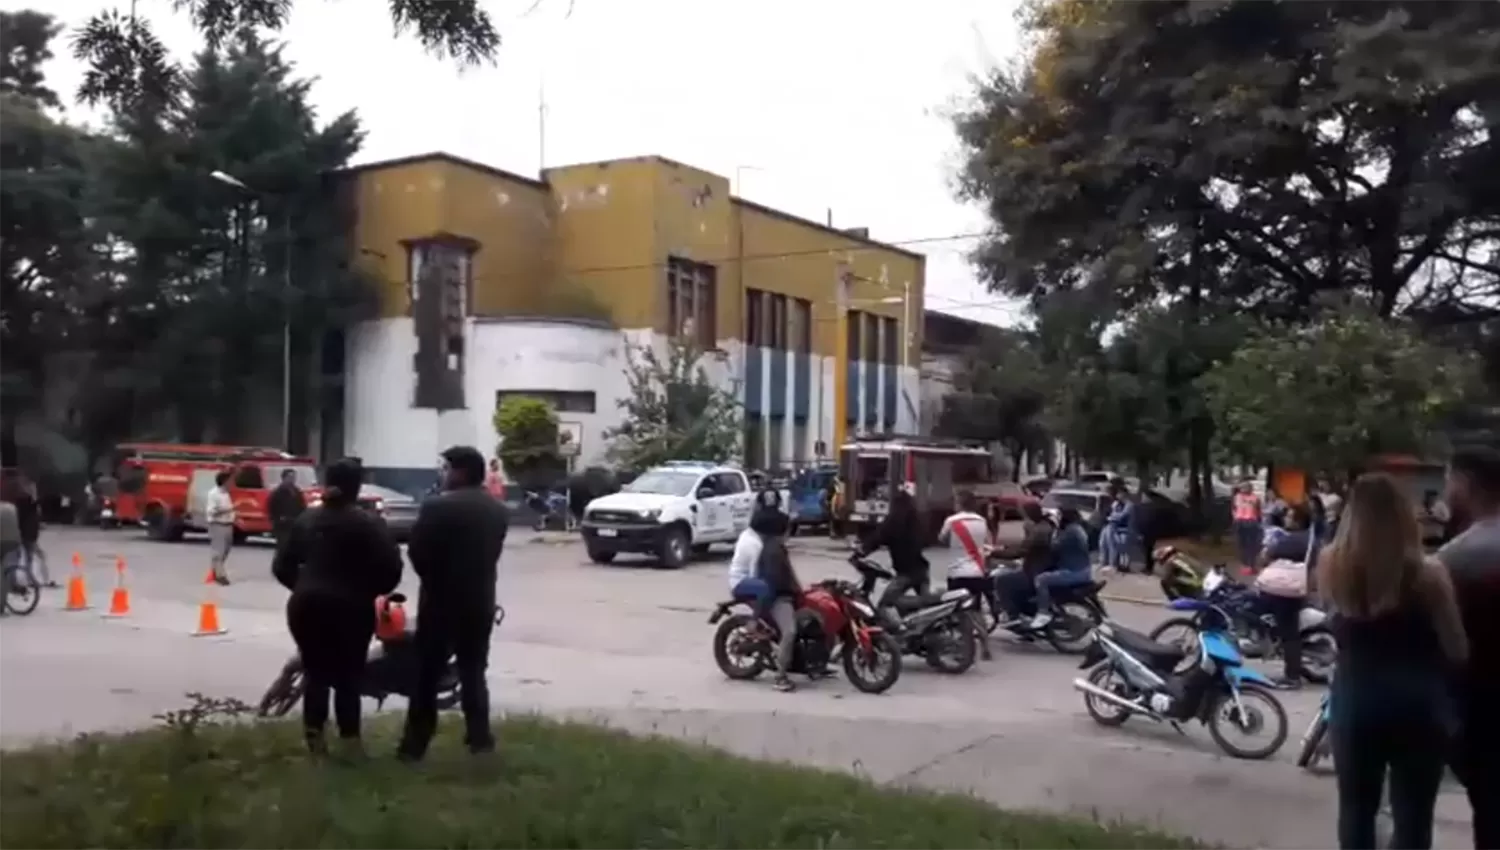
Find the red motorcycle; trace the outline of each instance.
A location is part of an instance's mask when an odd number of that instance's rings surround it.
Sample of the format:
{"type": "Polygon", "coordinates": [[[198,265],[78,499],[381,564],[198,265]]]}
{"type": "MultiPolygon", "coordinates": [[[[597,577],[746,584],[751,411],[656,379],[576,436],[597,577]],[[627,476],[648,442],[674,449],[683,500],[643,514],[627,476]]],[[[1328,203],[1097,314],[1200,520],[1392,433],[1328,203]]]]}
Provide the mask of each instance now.
{"type": "MultiPolygon", "coordinates": [[[[840,652],[846,677],[860,691],[873,694],[882,693],[896,683],[901,671],[901,650],[898,642],[879,625],[876,613],[857,585],[837,580],[825,580],[809,587],[798,600],[796,614],[797,634],[790,671],[815,679],[830,676],[830,662],[840,652]]],[[[713,639],[714,658],[722,672],[732,680],[751,680],[774,667],[779,630],[773,622],[757,616],[748,601],[731,600],[720,603],[707,622],[718,626],[713,639]],[[746,610],[730,615],[735,607],[742,607],[746,610]]]]}

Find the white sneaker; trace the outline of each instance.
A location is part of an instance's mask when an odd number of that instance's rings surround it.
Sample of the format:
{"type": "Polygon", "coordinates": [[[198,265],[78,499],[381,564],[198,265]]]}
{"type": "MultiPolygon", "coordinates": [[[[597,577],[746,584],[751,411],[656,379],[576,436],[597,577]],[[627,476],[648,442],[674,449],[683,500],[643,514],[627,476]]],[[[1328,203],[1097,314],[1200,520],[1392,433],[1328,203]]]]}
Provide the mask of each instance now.
{"type": "Polygon", "coordinates": [[[1046,627],[1052,621],[1052,617],[1050,613],[1043,612],[1039,614],[1030,621],[1029,625],[1031,629],[1038,630],[1046,627]]]}

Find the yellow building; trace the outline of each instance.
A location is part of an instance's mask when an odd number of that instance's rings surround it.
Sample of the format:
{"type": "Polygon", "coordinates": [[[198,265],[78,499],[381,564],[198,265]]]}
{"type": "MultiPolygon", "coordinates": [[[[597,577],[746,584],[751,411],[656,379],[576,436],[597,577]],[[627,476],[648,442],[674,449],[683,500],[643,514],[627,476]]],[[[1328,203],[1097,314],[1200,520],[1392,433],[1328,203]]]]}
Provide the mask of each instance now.
{"type": "Polygon", "coordinates": [[[745,463],[758,467],[811,461],[833,440],[833,365],[839,344],[849,351],[848,431],[913,431],[915,422],[925,264],[920,254],[732,197],[727,178],[655,156],[547,169],[540,181],[439,153],[353,167],[342,184],[354,211],[353,262],[380,284],[381,318],[357,326],[348,339],[342,450],[362,457],[378,478],[397,481],[431,473],[438,450],[461,441],[491,452],[496,440],[490,421],[498,397],[522,392],[552,399],[586,463],[604,453],[603,432],[619,422],[629,350],[687,334],[709,349],[711,370],[743,399],[746,412],[745,463]],[[838,340],[837,307],[840,279],[847,281],[850,312],[846,339],[838,340]],[[913,317],[902,351],[906,311],[913,317]]]}

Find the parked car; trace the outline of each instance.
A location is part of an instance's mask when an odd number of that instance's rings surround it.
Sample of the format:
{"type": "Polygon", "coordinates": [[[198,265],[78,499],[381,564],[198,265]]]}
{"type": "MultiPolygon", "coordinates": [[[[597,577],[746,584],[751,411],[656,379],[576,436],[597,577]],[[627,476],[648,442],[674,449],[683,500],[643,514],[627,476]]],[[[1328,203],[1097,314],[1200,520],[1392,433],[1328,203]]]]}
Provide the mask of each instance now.
{"type": "Polygon", "coordinates": [[[419,501],[406,494],[383,486],[367,483],[362,485],[359,496],[360,504],[380,515],[385,521],[388,529],[395,540],[401,543],[407,542],[416,519],[419,507],[419,501]]]}
{"type": "Polygon", "coordinates": [[[1043,509],[1061,510],[1065,508],[1077,509],[1089,533],[1089,543],[1091,547],[1097,547],[1101,529],[1107,519],[1112,499],[1104,490],[1074,487],[1059,487],[1051,490],[1042,500],[1043,509]]]}

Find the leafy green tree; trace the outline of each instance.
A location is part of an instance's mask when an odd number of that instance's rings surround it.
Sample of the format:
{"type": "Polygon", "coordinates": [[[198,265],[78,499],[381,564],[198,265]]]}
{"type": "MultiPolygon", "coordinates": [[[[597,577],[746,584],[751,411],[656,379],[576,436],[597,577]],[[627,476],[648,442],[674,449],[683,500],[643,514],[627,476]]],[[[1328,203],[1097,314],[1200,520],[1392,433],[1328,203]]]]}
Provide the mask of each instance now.
{"type": "Polygon", "coordinates": [[[668,340],[661,354],[649,345],[626,344],[628,394],[619,402],[625,421],[605,433],[611,459],[629,475],[670,460],[693,459],[720,461],[738,460],[743,429],[742,411],[735,392],[722,389],[712,380],[703,362],[704,351],[686,340],[668,340]]]}
{"type": "Polygon", "coordinates": [[[1031,5],[1023,24],[1036,48],[1031,64],[998,71],[980,85],[956,125],[967,154],[962,193],[989,209],[994,235],[976,256],[992,287],[1036,300],[1061,291],[1102,288],[1101,300],[1131,307],[1182,294],[1183,277],[1163,273],[1198,249],[1197,280],[1211,267],[1211,301],[1273,317],[1304,316],[1324,292],[1358,293],[1380,314],[1493,315],[1500,286],[1493,249],[1500,230],[1500,105],[1500,5],[1388,1],[1363,3],[1163,2],[1135,3],[1046,0],[1031,5]]]}
{"type": "Polygon", "coordinates": [[[50,16],[31,11],[0,13],[0,393],[4,400],[0,407],[0,452],[7,464],[16,462],[15,430],[19,417],[36,410],[46,381],[46,356],[67,349],[76,342],[69,334],[70,316],[91,273],[90,241],[83,205],[89,136],[47,113],[58,104],[57,96],[46,84],[42,65],[52,56],[50,45],[59,28],[50,16]]]}
{"type": "Polygon", "coordinates": [[[493,424],[501,440],[496,452],[507,474],[527,490],[551,486],[565,471],[566,465],[561,453],[561,436],[558,417],[552,406],[544,400],[525,396],[507,396],[494,413],[493,424]]]}
{"type": "Polygon", "coordinates": [[[1367,308],[1331,312],[1304,326],[1270,323],[1253,331],[1243,346],[1202,378],[1201,384],[1223,441],[1241,456],[1259,463],[1287,464],[1314,471],[1342,474],[1380,453],[1420,453],[1432,447],[1437,427],[1476,386],[1472,360],[1424,339],[1409,324],[1383,319],[1367,308]]]}
{"type": "MultiPolygon", "coordinates": [[[[81,28],[74,39],[74,56],[88,67],[78,96],[86,105],[109,104],[118,110],[129,110],[143,103],[158,104],[171,103],[187,84],[186,77],[144,19],[112,9],[92,16],[81,28]]],[[[491,17],[478,0],[387,0],[386,6],[397,34],[413,33],[428,50],[468,65],[493,62],[501,40],[491,17]]],[[[293,5],[292,0],[173,0],[174,9],[187,13],[211,52],[247,33],[281,31],[289,21],[293,5]]]]}
{"type": "Polygon", "coordinates": [[[140,404],[176,411],[178,436],[188,439],[246,440],[247,404],[280,384],[282,324],[291,326],[294,422],[306,405],[311,358],[326,334],[365,314],[373,306],[374,288],[348,268],[347,219],[326,177],[356,154],[364,136],[352,112],[320,124],[309,102],[310,81],[299,79],[279,49],[246,34],[217,50],[202,51],[185,77],[181,100],[111,111],[111,144],[99,159],[95,220],[120,260],[91,325],[100,367],[125,369],[140,404]],[[253,195],[218,183],[209,175],[223,170],[256,190],[253,195]]]}
{"type": "Polygon", "coordinates": [[[1019,332],[998,329],[985,335],[977,347],[965,357],[965,367],[953,375],[953,389],[944,399],[935,430],[945,436],[1002,444],[1010,457],[1012,475],[1018,478],[1023,454],[1046,446],[1047,431],[1044,426],[1044,414],[1049,394],[1049,375],[1030,340],[1019,332]]]}

